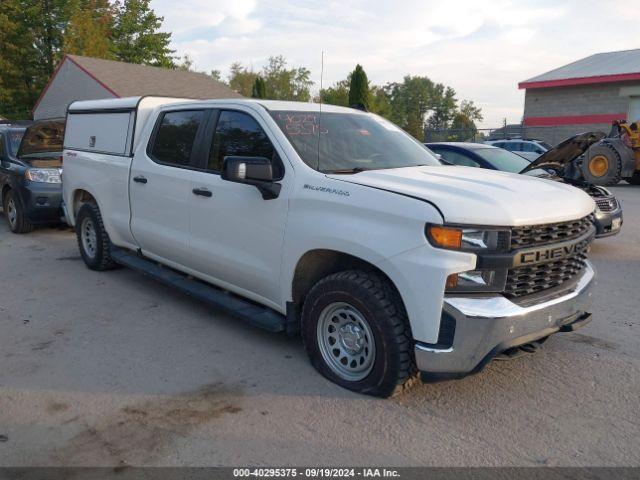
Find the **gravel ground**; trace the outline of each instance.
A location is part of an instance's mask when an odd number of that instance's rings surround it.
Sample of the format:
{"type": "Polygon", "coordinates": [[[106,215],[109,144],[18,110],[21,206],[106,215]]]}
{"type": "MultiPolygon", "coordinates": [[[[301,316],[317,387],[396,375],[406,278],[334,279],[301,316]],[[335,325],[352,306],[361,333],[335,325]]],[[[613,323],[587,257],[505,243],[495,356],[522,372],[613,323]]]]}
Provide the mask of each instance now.
{"type": "Polygon", "coordinates": [[[624,205],[626,222],[620,235],[595,242],[592,256],[598,272],[592,323],[578,332],[553,336],[538,353],[510,362],[494,362],[478,375],[463,380],[417,386],[402,396],[381,400],[354,394],[331,384],[313,370],[299,341],[257,330],[127,269],[95,274],[83,266],[71,231],[45,228],[23,236],[12,235],[2,221],[0,237],[0,466],[103,465],[293,465],[488,466],[517,465],[607,466],[640,465],[640,293],[640,187],[624,185],[612,189],[624,205]]]}

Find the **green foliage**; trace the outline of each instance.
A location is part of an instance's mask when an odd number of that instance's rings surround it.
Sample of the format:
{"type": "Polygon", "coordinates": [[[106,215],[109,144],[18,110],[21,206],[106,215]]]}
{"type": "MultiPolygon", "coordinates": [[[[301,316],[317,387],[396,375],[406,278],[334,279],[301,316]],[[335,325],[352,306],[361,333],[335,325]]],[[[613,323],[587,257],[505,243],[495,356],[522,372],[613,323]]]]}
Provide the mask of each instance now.
{"type": "MultiPolygon", "coordinates": [[[[482,119],[481,110],[470,101],[463,100],[459,106],[454,89],[441,84],[434,83],[426,76],[405,76],[402,81],[389,83],[384,86],[370,85],[361,66],[357,65],[347,78],[336,83],[332,86],[321,90],[320,97],[323,103],[346,106],[362,103],[372,112],[389,119],[419,140],[423,141],[425,137],[425,129],[438,131],[453,128],[454,125],[460,128],[461,136],[473,135],[477,130],[474,122],[482,119]]],[[[438,140],[447,140],[445,135],[438,140]]]]}
{"type": "Polygon", "coordinates": [[[253,87],[252,94],[252,98],[266,98],[266,84],[264,80],[259,75],[255,80],[253,87]]]}
{"type": "Polygon", "coordinates": [[[219,82],[224,83],[222,79],[221,73],[220,70],[214,69],[210,71],[209,76],[210,76],[215,80],[219,82]]]}
{"type": "Polygon", "coordinates": [[[349,94],[350,76],[346,80],[342,80],[330,87],[321,90],[320,95],[323,103],[341,106],[349,106],[349,94]]]}
{"type": "Polygon", "coordinates": [[[351,74],[349,90],[348,102],[349,106],[355,106],[362,105],[367,108],[369,107],[369,82],[366,74],[361,65],[357,64],[354,70],[351,74]]]}
{"type": "Polygon", "coordinates": [[[65,53],[108,59],[112,58],[110,47],[110,37],[114,19],[111,7],[107,0],[89,0],[83,5],[77,2],[65,31],[63,47],[65,53]]]}
{"type": "Polygon", "coordinates": [[[174,68],[175,64],[173,55],[174,51],[169,48],[171,34],[159,31],[164,17],[158,17],[150,7],[150,0],[116,0],[113,5],[115,16],[112,37],[112,49],[115,59],[126,62],[144,64],[168,68],[174,68]]]}
{"type": "Polygon", "coordinates": [[[191,58],[189,54],[185,54],[182,58],[181,62],[174,67],[178,70],[189,71],[193,71],[193,67],[194,63],[193,59],[191,58]]]}
{"type": "Polygon", "coordinates": [[[230,68],[229,86],[244,96],[252,96],[256,80],[259,76],[263,79],[265,86],[265,97],[260,97],[269,99],[284,100],[309,101],[311,97],[310,88],[313,83],[310,79],[310,71],[304,67],[295,67],[289,68],[286,59],[282,56],[270,56],[267,64],[259,74],[237,62],[233,63],[230,68]]]}
{"type": "Polygon", "coordinates": [[[22,119],[31,117],[31,110],[58,63],[65,53],[77,54],[166,67],[175,67],[173,51],[169,49],[170,33],[159,32],[163,18],[155,15],[149,4],[150,0],[117,0],[112,4],[107,0],[0,0],[0,115],[13,119],[22,119]]]}
{"type": "Polygon", "coordinates": [[[258,76],[253,70],[243,66],[240,62],[235,62],[230,66],[229,86],[234,90],[246,97],[252,96],[251,95],[255,81],[258,76]]]}
{"type": "Polygon", "coordinates": [[[34,104],[52,72],[59,57],[63,39],[62,34],[63,28],[69,16],[69,6],[67,0],[1,0],[0,8],[0,115],[12,119],[29,118],[34,104]]]}
{"type": "Polygon", "coordinates": [[[310,88],[313,83],[310,79],[310,71],[305,67],[289,68],[286,59],[281,55],[269,57],[267,65],[264,68],[262,73],[266,86],[266,98],[280,100],[309,101],[311,97],[310,92],[310,88]]]}
{"type": "Polygon", "coordinates": [[[476,107],[472,101],[462,100],[459,107],[453,117],[450,127],[450,135],[448,136],[448,140],[453,141],[467,141],[474,140],[478,132],[475,121],[481,121],[483,118],[480,108],[476,107]]]}

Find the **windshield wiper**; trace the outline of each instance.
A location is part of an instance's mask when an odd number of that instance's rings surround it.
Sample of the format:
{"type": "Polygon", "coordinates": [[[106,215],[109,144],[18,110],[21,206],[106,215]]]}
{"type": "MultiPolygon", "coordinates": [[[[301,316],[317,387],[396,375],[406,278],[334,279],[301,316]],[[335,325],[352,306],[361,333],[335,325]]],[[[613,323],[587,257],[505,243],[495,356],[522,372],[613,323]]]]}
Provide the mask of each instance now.
{"type": "Polygon", "coordinates": [[[333,170],[325,172],[325,173],[336,174],[354,174],[358,173],[369,170],[361,167],[354,167],[356,168],[346,169],[341,169],[333,170]]]}

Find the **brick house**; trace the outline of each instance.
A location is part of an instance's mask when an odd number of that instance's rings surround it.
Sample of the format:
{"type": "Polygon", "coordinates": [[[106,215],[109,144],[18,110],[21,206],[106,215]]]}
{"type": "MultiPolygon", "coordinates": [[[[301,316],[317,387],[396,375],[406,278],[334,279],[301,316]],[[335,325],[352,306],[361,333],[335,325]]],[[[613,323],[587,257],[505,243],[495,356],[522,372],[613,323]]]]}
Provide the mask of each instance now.
{"type": "Polygon", "coordinates": [[[222,83],[203,73],[175,70],[74,55],[65,55],[42,92],[33,110],[34,120],[63,117],[69,104],[77,100],[86,100],[151,95],[190,98],[236,98],[242,96],[222,83]]]}
{"type": "Polygon", "coordinates": [[[640,49],[596,54],[519,83],[519,88],[526,90],[523,122],[526,136],[532,138],[538,138],[554,144],[574,134],[592,130],[609,131],[612,121],[617,119],[640,120],[640,49]]]}

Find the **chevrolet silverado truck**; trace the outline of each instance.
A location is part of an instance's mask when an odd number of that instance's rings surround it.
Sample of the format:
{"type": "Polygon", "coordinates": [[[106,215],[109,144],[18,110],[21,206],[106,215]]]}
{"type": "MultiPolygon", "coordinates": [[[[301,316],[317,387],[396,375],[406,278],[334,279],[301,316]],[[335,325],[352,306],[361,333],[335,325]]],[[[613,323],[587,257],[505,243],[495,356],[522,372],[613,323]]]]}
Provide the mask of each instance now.
{"type": "Polygon", "coordinates": [[[64,144],[63,207],[69,223],[75,227],[80,253],[89,269],[106,270],[118,265],[128,266],[266,330],[301,336],[313,366],[324,376],[343,387],[366,394],[389,397],[419,373],[424,382],[458,377],[477,372],[500,353],[546,339],[551,333],[571,331],[587,323],[594,271],[586,256],[596,230],[590,220],[595,202],[585,193],[571,186],[527,176],[442,165],[423,145],[382,117],[355,109],[307,103],[254,100],[190,100],[146,97],[76,102],[69,106],[64,144]]]}

